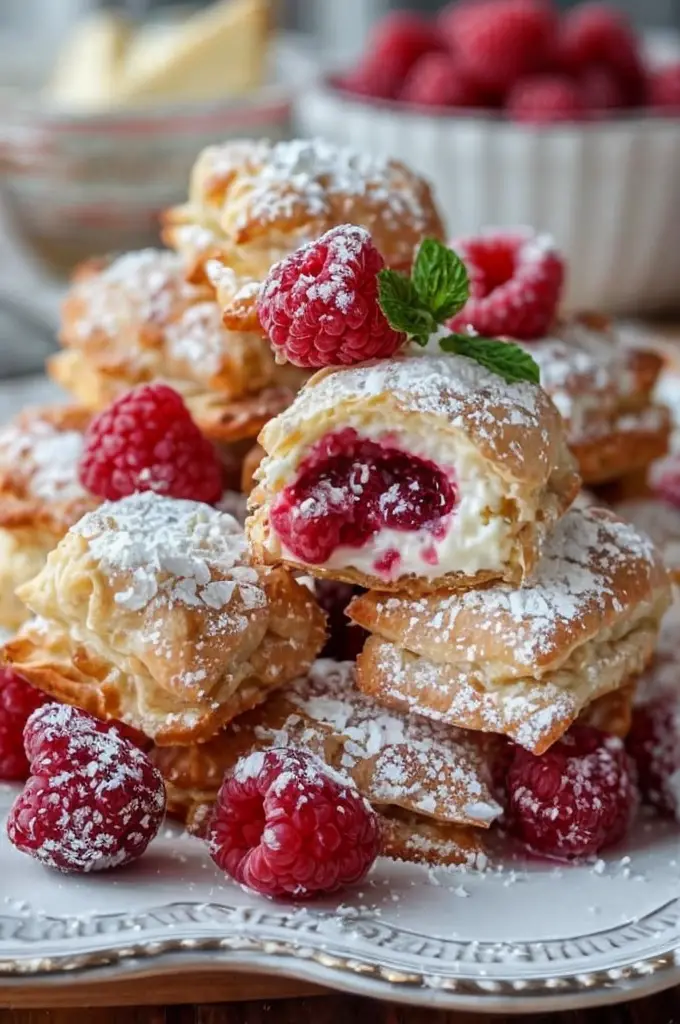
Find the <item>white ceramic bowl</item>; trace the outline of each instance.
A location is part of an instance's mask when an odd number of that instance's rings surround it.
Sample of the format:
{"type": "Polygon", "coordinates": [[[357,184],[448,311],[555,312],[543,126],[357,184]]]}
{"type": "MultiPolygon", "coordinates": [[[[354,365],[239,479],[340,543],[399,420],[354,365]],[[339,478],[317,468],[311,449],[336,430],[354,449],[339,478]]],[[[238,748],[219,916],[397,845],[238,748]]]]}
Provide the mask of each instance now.
{"type": "Polygon", "coordinates": [[[607,310],[616,313],[677,307],[680,303],[680,119],[630,118],[537,128],[513,124],[493,117],[435,115],[392,103],[367,102],[335,90],[325,81],[299,95],[297,110],[298,131],[306,135],[319,135],[372,152],[402,159],[430,180],[451,235],[473,233],[483,226],[530,225],[553,236],[565,253],[569,267],[566,303],[571,308],[607,310]]]}

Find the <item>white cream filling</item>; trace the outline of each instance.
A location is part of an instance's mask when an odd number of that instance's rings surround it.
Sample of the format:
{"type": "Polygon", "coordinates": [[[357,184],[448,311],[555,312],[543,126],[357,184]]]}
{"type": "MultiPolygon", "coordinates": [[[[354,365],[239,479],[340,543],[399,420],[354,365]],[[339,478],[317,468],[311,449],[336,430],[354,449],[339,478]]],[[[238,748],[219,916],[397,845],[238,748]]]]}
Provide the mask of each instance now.
{"type": "MultiPolygon", "coordinates": [[[[436,535],[428,528],[413,530],[382,529],[370,537],[360,548],[342,545],[320,567],[332,570],[351,568],[388,581],[411,573],[430,580],[450,572],[462,572],[470,575],[483,570],[500,570],[509,563],[517,525],[504,518],[502,510],[505,500],[514,498],[523,510],[525,496],[520,497],[515,486],[493,471],[474,446],[462,436],[452,443],[450,435],[443,437],[433,431],[427,436],[415,435],[402,429],[388,429],[386,425],[373,423],[355,426],[361,436],[374,441],[382,441],[411,455],[433,462],[452,480],[456,496],[453,511],[437,523],[436,535]],[[399,556],[389,571],[381,565],[390,552],[397,550],[399,556]]],[[[292,450],[285,459],[267,459],[263,465],[264,483],[275,491],[295,478],[299,463],[308,451],[308,443],[292,450]]],[[[295,562],[300,560],[279,538],[282,556],[295,562]]]]}

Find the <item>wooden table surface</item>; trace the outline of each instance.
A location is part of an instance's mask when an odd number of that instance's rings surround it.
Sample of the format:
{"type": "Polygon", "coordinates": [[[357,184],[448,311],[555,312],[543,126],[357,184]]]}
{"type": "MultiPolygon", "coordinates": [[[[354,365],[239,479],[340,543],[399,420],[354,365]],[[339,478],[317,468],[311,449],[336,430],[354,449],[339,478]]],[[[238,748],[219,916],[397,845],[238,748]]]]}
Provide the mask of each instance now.
{"type": "Polygon", "coordinates": [[[667,993],[620,1006],[587,1011],[526,1017],[482,1016],[404,1008],[347,996],[327,996],[303,999],[223,1004],[141,1008],[61,1010],[0,1010],[0,1024],[350,1024],[483,1024],[618,1024],[680,1024],[680,988],[667,993]]]}

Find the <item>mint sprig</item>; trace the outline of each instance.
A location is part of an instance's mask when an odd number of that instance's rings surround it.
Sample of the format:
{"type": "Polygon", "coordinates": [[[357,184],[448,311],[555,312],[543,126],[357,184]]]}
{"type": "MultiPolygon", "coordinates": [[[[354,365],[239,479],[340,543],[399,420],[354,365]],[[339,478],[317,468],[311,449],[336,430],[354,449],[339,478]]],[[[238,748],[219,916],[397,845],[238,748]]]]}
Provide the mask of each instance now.
{"type": "MultiPolygon", "coordinates": [[[[469,297],[469,279],[465,265],[457,254],[437,240],[428,237],[420,245],[410,277],[394,270],[384,269],[379,272],[378,279],[380,307],[392,328],[408,335],[411,341],[425,347],[436,330],[464,307],[469,297]]],[[[439,339],[441,351],[465,356],[474,360],[509,383],[527,381],[538,384],[540,380],[539,367],[530,355],[519,346],[510,342],[452,333],[439,339]]]]}
{"type": "Polygon", "coordinates": [[[536,384],[540,384],[540,371],[538,365],[528,352],[515,343],[459,334],[452,334],[440,340],[440,346],[443,351],[471,358],[490,371],[504,378],[507,383],[526,381],[536,384]]]}

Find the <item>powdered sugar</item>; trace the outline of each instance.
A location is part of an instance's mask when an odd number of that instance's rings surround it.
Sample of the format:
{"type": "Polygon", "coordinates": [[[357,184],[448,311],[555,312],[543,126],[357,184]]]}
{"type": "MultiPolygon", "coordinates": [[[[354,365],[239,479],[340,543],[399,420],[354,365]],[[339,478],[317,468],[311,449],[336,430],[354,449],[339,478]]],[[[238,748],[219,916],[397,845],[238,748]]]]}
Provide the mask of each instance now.
{"type": "Polygon", "coordinates": [[[115,595],[116,603],[129,610],[140,610],[154,600],[171,604],[178,602],[188,607],[227,607],[237,589],[246,608],[266,605],[265,592],[259,587],[257,572],[247,564],[247,545],[241,528],[234,518],[205,504],[161,497],[152,492],[144,492],[114,503],[107,503],[84,517],[72,531],[86,539],[91,556],[105,573],[122,577],[126,586],[115,595]]]}
{"type": "Polygon", "coordinates": [[[47,420],[37,415],[32,419],[26,419],[22,424],[12,423],[0,431],[0,473],[20,473],[30,496],[50,502],[76,500],[86,497],[87,493],[78,481],[78,464],[83,448],[83,434],[76,430],[60,430],[47,420]]]}
{"type": "Polygon", "coordinates": [[[168,355],[173,358],[184,361],[200,370],[201,375],[210,375],[219,372],[228,342],[228,333],[223,326],[221,310],[215,302],[202,302],[188,308],[175,322],[169,324],[165,333],[168,355]]]}

